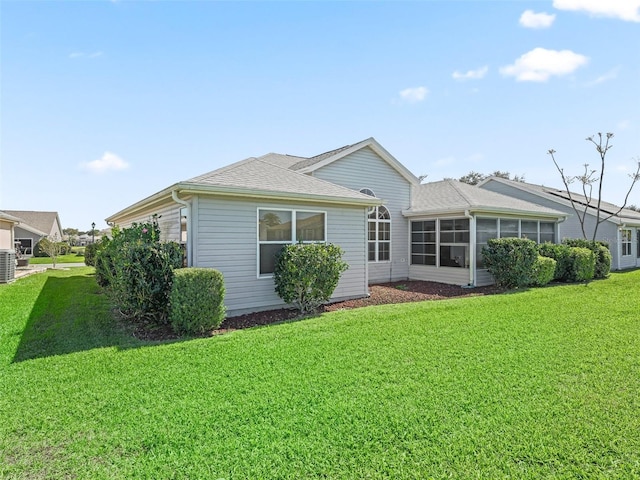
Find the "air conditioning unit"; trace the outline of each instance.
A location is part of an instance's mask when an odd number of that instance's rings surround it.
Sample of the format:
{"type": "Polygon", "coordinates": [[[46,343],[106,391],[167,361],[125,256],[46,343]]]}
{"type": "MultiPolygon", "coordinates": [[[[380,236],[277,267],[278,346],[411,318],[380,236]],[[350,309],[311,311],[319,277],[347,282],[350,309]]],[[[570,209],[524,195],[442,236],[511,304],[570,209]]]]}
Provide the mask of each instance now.
{"type": "Polygon", "coordinates": [[[0,250],[0,283],[7,283],[11,282],[15,280],[15,252],[12,250],[0,250]]]}

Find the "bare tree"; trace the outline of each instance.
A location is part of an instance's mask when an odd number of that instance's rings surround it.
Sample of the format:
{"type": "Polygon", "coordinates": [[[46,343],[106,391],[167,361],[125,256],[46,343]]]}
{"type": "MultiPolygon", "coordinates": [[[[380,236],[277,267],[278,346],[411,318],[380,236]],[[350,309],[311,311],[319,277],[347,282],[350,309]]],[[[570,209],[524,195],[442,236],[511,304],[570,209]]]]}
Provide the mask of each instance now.
{"type": "Polygon", "coordinates": [[[631,183],[624,199],[624,203],[614,212],[605,212],[605,216],[601,216],[602,191],[605,169],[605,162],[607,153],[612,146],[609,141],[615,135],[611,133],[602,134],[599,131],[597,141],[592,136],[585,139],[595,146],[600,158],[600,170],[590,168],[589,164],[584,164],[584,171],[582,175],[568,176],[556,161],[554,149],[547,150],[559,172],[572,207],[579,221],[584,239],[589,239],[585,226],[587,213],[590,208],[595,208],[596,221],[591,240],[595,241],[599,225],[617,215],[625,208],[630,194],[635,184],[640,178],[640,160],[637,161],[637,167],[635,172],[629,175],[631,183]],[[578,199],[571,191],[569,185],[577,181],[581,185],[584,200],[578,199]],[[593,196],[594,185],[597,191],[597,198],[593,196]]]}
{"type": "Polygon", "coordinates": [[[57,234],[53,234],[55,235],[44,238],[39,242],[40,250],[47,254],[52,260],[53,268],[56,268],[57,257],[61,254],[63,246],[59,239],[57,234]]]}

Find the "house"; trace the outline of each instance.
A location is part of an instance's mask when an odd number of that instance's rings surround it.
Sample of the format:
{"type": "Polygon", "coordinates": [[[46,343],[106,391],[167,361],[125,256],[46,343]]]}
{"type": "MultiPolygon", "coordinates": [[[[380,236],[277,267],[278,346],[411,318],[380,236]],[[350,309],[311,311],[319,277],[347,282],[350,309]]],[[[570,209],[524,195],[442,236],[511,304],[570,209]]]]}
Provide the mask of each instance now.
{"type": "MultiPolygon", "coordinates": [[[[616,205],[606,202],[601,202],[600,220],[604,220],[598,227],[596,240],[607,242],[612,256],[612,270],[621,270],[640,266],[640,212],[628,209],[621,209],[616,205]]],[[[545,186],[516,181],[495,177],[490,177],[479,184],[480,188],[505,195],[515,199],[523,200],[563,212],[567,215],[567,220],[562,226],[562,238],[584,238],[579,218],[573,208],[567,191],[545,186]]],[[[597,212],[594,201],[589,202],[585,196],[572,192],[571,196],[575,201],[580,215],[585,214],[585,228],[588,238],[591,239],[596,222],[597,212]]]]}
{"type": "Polygon", "coordinates": [[[0,250],[9,250],[13,251],[15,238],[14,230],[16,225],[20,223],[20,220],[16,217],[0,210],[0,250]]]}
{"type": "Polygon", "coordinates": [[[15,226],[15,241],[20,243],[20,248],[23,255],[28,256],[32,256],[34,247],[41,239],[49,236],[53,237],[57,236],[58,239],[62,240],[62,226],[57,212],[30,211],[4,210],[5,213],[19,219],[19,225],[15,226]]]}
{"type": "Polygon", "coordinates": [[[108,217],[106,223],[123,227],[157,218],[163,239],[181,242],[185,247],[188,265],[218,269],[223,273],[227,290],[225,302],[229,316],[255,311],[281,307],[283,303],[275,293],[273,281],[274,256],[284,244],[302,242],[328,242],[340,245],[349,268],[342,276],[333,296],[334,301],[367,296],[369,284],[410,279],[420,279],[474,286],[493,281],[483,268],[479,250],[490,236],[527,235],[540,241],[559,239],[559,224],[567,215],[554,209],[510,198],[456,182],[438,182],[422,185],[417,178],[374,139],[370,138],[310,158],[272,153],[256,158],[252,157],[188,180],[176,183],[108,217]]]}

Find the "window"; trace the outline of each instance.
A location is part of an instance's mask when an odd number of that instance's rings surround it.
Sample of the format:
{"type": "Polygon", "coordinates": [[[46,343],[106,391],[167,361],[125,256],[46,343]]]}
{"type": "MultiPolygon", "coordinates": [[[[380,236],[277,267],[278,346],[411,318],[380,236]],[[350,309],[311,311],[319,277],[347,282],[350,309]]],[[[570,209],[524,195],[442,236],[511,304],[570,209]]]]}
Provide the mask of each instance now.
{"type": "Polygon", "coordinates": [[[436,266],[436,220],[428,220],[426,221],[417,221],[411,222],[411,264],[436,266]]]}
{"type": "Polygon", "coordinates": [[[487,245],[488,240],[494,238],[498,237],[497,219],[478,218],[476,221],[476,263],[477,267],[482,268],[484,267],[482,252],[482,248],[487,245]]]}
{"type": "Polygon", "coordinates": [[[519,220],[515,219],[500,219],[500,238],[508,238],[519,237],[519,220]]]}
{"type": "Polygon", "coordinates": [[[390,233],[391,227],[391,223],[390,214],[387,208],[383,206],[373,207],[368,216],[368,258],[370,262],[390,261],[390,251],[391,237],[390,233]]]}
{"type": "Polygon", "coordinates": [[[326,214],[322,212],[269,209],[258,209],[258,272],[260,276],[273,274],[275,264],[275,257],[285,244],[299,243],[326,242],[326,214]]]}
{"type": "Polygon", "coordinates": [[[415,265],[426,265],[446,267],[454,267],[469,268],[469,219],[448,219],[415,221],[411,221],[411,263],[415,265]]]}
{"type": "Polygon", "coordinates": [[[538,221],[529,221],[521,220],[521,226],[520,237],[532,240],[538,242],[538,221]]]}
{"type": "Polygon", "coordinates": [[[19,244],[20,251],[22,255],[32,255],[33,253],[33,239],[31,238],[16,238],[15,241],[16,244],[19,244]]]}
{"type": "Polygon", "coordinates": [[[540,222],[540,234],[539,243],[544,243],[546,242],[555,243],[555,224],[552,222],[540,222]]]}
{"type": "Polygon", "coordinates": [[[469,219],[454,219],[440,220],[440,233],[439,262],[440,266],[468,268],[469,234],[469,219]]]}
{"type": "Polygon", "coordinates": [[[622,251],[622,256],[630,256],[632,251],[632,231],[629,229],[621,229],[622,251]]]}

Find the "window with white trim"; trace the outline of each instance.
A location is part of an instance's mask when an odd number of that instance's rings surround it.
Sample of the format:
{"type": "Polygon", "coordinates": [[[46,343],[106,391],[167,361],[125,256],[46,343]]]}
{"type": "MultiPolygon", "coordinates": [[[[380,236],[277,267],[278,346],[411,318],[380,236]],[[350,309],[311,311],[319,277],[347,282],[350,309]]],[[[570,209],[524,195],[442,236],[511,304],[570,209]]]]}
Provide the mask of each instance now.
{"type": "Polygon", "coordinates": [[[621,229],[621,236],[622,256],[628,256],[632,255],[632,229],[621,229]]]}
{"type": "Polygon", "coordinates": [[[273,273],[275,265],[275,258],[284,245],[298,243],[307,243],[326,242],[326,213],[318,211],[274,209],[258,209],[258,276],[269,276],[273,273]]]}
{"type": "Polygon", "coordinates": [[[368,216],[368,260],[372,262],[390,261],[391,229],[391,221],[390,214],[387,208],[383,206],[378,206],[372,208],[368,216]]]}

